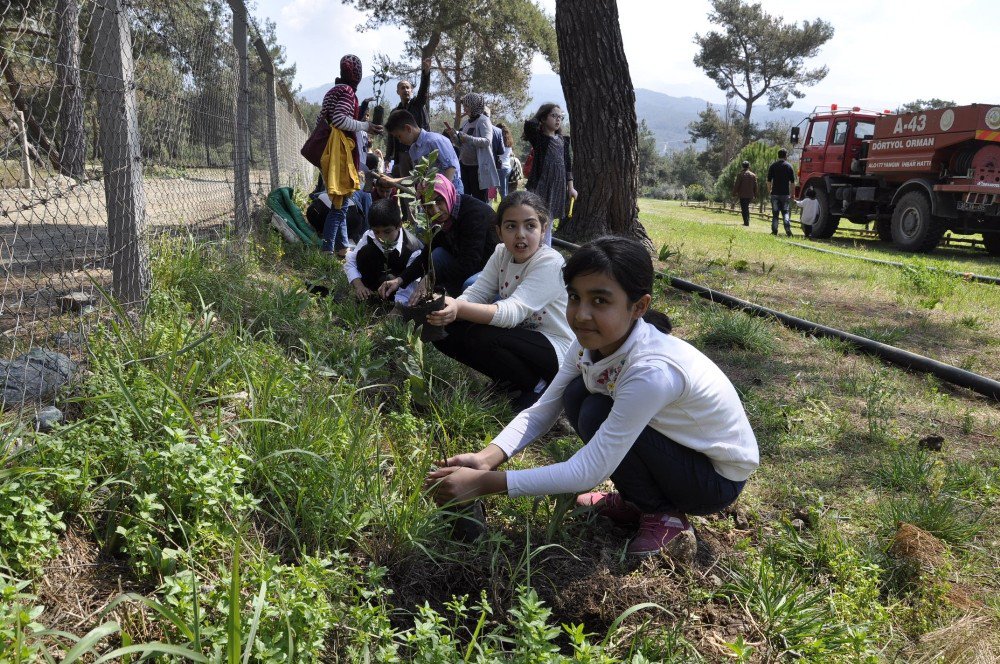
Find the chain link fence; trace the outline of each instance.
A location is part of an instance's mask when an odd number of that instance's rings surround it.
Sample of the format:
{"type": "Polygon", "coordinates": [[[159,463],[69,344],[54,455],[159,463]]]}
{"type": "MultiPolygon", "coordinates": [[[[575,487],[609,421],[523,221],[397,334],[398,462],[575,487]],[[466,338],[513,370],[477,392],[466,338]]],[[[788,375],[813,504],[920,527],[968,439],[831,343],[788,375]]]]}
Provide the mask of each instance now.
{"type": "Polygon", "coordinates": [[[0,380],[4,389],[2,405],[8,409],[49,393],[67,365],[52,350],[70,356],[81,354],[87,330],[107,309],[100,292],[107,292],[126,307],[142,306],[150,285],[149,251],[157,235],[165,233],[247,233],[266,195],[274,186],[310,186],[314,170],[298,153],[311,128],[277,75],[261,31],[254,25],[242,0],[8,0],[0,11],[0,263],[4,289],[0,305],[0,380]]]}

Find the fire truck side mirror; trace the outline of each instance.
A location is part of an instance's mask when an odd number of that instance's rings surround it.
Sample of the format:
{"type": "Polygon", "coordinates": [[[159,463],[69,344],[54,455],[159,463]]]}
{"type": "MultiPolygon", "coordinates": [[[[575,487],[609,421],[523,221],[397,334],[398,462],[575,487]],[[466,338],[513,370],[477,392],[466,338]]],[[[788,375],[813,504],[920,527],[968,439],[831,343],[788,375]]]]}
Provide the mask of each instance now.
{"type": "Polygon", "coordinates": [[[800,127],[796,126],[791,128],[790,133],[789,140],[792,145],[797,145],[799,140],[800,134],[800,127]]]}

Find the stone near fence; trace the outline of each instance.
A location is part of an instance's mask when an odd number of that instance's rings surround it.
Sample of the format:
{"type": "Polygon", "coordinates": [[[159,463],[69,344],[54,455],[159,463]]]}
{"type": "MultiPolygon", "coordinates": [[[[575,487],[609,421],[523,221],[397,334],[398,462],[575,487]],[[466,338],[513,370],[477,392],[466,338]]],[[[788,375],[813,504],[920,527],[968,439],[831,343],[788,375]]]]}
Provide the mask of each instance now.
{"type": "Polygon", "coordinates": [[[82,311],[87,307],[95,304],[96,300],[93,294],[78,291],[56,298],[60,311],[64,313],[70,311],[82,311]]]}
{"type": "Polygon", "coordinates": [[[43,433],[49,432],[58,424],[64,422],[64,415],[61,410],[53,406],[49,406],[39,410],[36,414],[35,419],[36,429],[43,433]]]}
{"type": "Polygon", "coordinates": [[[70,381],[77,368],[75,363],[65,354],[40,348],[36,348],[10,361],[0,361],[0,382],[3,388],[3,394],[0,408],[16,407],[27,401],[35,401],[48,397],[61,387],[70,381]]]}
{"type": "Polygon", "coordinates": [[[54,334],[51,338],[51,342],[57,347],[64,348],[68,347],[73,348],[82,348],[85,344],[86,338],[82,333],[74,332],[61,332],[54,334]]]}

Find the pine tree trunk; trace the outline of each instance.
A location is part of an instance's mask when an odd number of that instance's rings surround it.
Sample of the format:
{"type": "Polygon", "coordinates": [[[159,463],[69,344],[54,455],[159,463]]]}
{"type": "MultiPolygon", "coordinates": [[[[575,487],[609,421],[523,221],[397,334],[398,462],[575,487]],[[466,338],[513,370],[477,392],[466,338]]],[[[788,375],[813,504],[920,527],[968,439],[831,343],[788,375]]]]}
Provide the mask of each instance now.
{"type": "Polygon", "coordinates": [[[57,60],[56,67],[58,96],[61,100],[56,131],[60,147],[62,174],[80,180],[84,178],[85,170],[86,146],[84,128],[84,103],[80,69],[80,57],[81,47],[79,33],[80,0],[57,0],[56,9],[58,28],[57,60]]]}
{"type": "Polygon", "coordinates": [[[560,225],[557,236],[576,242],[582,242],[608,233],[635,238],[652,250],[652,243],[638,219],[637,195],[638,185],[638,127],[635,109],[635,95],[623,46],[616,0],[557,0],[555,20],[559,53],[561,81],[571,125],[574,183],[579,195],[572,219],[560,225]]]}

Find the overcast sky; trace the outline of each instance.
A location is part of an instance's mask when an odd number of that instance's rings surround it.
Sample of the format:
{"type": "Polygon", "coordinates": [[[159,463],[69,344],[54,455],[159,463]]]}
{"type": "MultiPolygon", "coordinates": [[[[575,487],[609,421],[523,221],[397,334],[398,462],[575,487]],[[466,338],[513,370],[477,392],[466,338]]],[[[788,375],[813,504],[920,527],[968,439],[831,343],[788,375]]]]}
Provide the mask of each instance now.
{"type": "MultiPolygon", "coordinates": [[[[762,0],[766,11],[794,22],[822,18],[834,24],[835,34],[812,64],[829,66],[829,76],[807,92],[793,107],[807,112],[817,105],[857,105],[877,110],[892,108],[915,99],[937,97],[963,103],[996,103],[1000,97],[996,65],[997,28],[1000,24],[1000,3],[993,0],[841,0],[835,3],[812,4],[789,0],[762,0]],[[828,9],[836,10],[831,16],[819,13],[828,9]]],[[[689,95],[720,103],[725,95],[693,63],[695,33],[709,31],[709,1],[618,0],[625,49],[634,86],[678,96],[689,95]]],[[[367,75],[375,52],[397,57],[404,37],[399,28],[359,33],[356,28],[366,17],[337,0],[258,0],[257,16],[273,18],[290,60],[298,65],[297,82],[307,89],[333,81],[341,54],[352,52],[362,57],[367,75]]],[[[540,57],[533,65],[535,73],[553,73],[540,57]]],[[[541,4],[553,15],[556,0],[542,0],[541,4]]]]}

